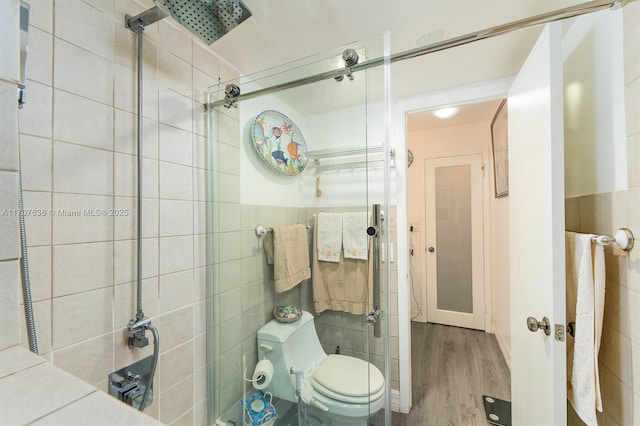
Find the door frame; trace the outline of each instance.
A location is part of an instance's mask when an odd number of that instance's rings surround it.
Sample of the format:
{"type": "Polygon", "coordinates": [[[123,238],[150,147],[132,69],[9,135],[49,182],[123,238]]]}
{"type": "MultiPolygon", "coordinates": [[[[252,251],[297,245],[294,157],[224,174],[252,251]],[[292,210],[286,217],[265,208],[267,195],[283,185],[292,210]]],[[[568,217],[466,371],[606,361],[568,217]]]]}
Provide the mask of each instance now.
{"type": "MultiPolygon", "coordinates": [[[[396,158],[399,164],[406,164],[407,141],[406,122],[406,116],[415,111],[434,109],[453,104],[473,103],[503,98],[507,96],[508,90],[514,78],[510,77],[482,83],[459,87],[449,90],[434,92],[393,101],[392,110],[392,123],[396,123],[392,129],[392,145],[395,149],[396,158]]],[[[411,384],[411,314],[410,310],[411,302],[411,291],[408,279],[408,256],[402,250],[398,250],[398,302],[399,306],[398,315],[399,363],[398,367],[399,395],[392,395],[392,408],[402,413],[408,413],[412,405],[411,384]]],[[[397,216],[397,228],[406,232],[398,232],[397,239],[398,247],[408,247],[408,237],[407,197],[406,190],[397,192],[398,213],[405,210],[405,214],[397,216]]],[[[407,170],[403,167],[397,167],[395,171],[398,188],[407,188],[407,170]]],[[[491,272],[489,268],[485,268],[485,283],[489,282],[487,278],[491,272]]],[[[485,238],[485,254],[489,253],[486,246],[488,238],[485,238]]],[[[489,320],[486,324],[490,328],[492,324],[489,320]]],[[[488,161],[485,165],[485,173],[489,163],[488,161]]],[[[487,310],[490,315],[490,306],[487,310]]],[[[489,219],[485,216],[485,222],[489,219]]]]}
{"type": "MultiPolygon", "coordinates": [[[[472,315],[477,313],[480,317],[480,322],[476,316],[471,323],[445,324],[471,328],[491,332],[491,288],[490,283],[487,279],[486,271],[490,266],[490,257],[485,254],[487,247],[486,237],[489,231],[486,227],[489,222],[487,216],[490,215],[489,200],[485,198],[487,194],[487,181],[484,168],[488,162],[488,158],[484,152],[468,152],[468,153],[441,155],[437,157],[427,157],[424,162],[424,180],[425,204],[423,210],[425,217],[434,210],[428,211],[429,194],[435,196],[435,188],[429,188],[427,184],[429,177],[428,162],[435,162],[451,161],[465,157],[469,158],[469,167],[473,166],[473,157],[480,156],[480,179],[479,188],[480,192],[478,201],[481,205],[482,217],[478,229],[472,229],[472,236],[481,240],[472,240],[472,255],[480,254],[478,258],[473,259],[475,266],[476,273],[472,272],[472,279],[480,279],[480,283],[472,281],[473,311],[472,315]],[[480,304],[476,303],[480,294],[482,299],[480,304]],[[482,271],[477,271],[476,267],[481,267],[482,271]],[[476,253],[479,248],[482,253],[476,253]]],[[[433,319],[437,314],[431,310],[434,306],[437,312],[437,303],[429,302],[429,295],[437,294],[437,275],[428,268],[429,260],[432,256],[425,254],[423,258],[423,270],[425,278],[422,284],[422,295],[425,302],[422,306],[427,313],[427,318],[433,319]]],[[[428,247],[428,230],[435,230],[430,227],[430,221],[425,219],[423,244],[428,247]]],[[[472,200],[474,186],[472,181],[470,189],[472,200]]],[[[475,206],[471,204],[472,211],[475,206]]],[[[436,257],[438,252],[436,247],[436,257]]]]}

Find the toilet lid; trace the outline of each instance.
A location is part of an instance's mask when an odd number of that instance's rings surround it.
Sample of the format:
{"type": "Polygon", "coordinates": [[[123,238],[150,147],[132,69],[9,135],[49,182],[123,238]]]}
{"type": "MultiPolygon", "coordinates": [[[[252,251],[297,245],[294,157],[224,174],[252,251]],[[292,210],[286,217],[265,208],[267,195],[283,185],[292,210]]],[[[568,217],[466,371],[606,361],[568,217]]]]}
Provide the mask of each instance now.
{"type": "Polygon", "coordinates": [[[348,397],[362,398],[361,397],[369,398],[384,391],[384,377],[378,368],[368,362],[354,357],[332,354],[325,359],[316,370],[313,376],[312,384],[319,392],[327,394],[324,390],[328,390],[332,395],[327,395],[335,398],[335,395],[342,395],[348,397]]]}

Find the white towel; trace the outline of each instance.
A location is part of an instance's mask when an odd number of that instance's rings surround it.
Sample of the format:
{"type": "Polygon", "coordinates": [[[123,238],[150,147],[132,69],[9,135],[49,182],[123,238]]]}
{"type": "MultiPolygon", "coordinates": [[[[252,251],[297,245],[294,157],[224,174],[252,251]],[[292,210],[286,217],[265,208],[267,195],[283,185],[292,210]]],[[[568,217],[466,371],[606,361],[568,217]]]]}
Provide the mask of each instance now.
{"type": "Polygon", "coordinates": [[[342,246],[342,231],[343,217],[342,213],[323,213],[318,214],[317,229],[317,239],[316,244],[318,256],[318,260],[339,263],[342,246]]]}
{"type": "Polygon", "coordinates": [[[602,413],[602,403],[599,380],[598,361],[602,324],[605,285],[604,252],[603,247],[591,242],[592,235],[566,232],[566,262],[567,322],[575,321],[575,339],[569,338],[567,342],[567,352],[568,398],[580,418],[589,426],[597,425],[596,409],[602,413]]]}
{"type": "Polygon", "coordinates": [[[366,231],[369,224],[369,214],[366,212],[357,212],[353,213],[343,213],[342,241],[344,252],[344,258],[367,260],[368,256],[368,243],[369,239],[366,231]]]}

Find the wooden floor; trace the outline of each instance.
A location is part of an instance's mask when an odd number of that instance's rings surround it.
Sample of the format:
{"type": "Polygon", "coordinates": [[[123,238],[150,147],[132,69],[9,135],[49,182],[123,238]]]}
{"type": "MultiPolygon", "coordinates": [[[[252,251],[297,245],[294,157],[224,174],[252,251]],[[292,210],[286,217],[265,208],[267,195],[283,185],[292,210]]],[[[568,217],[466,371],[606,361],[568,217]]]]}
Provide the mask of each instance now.
{"type": "Polygon", "coordinates": [[[460,426],[487,425],[482,399],[482,394],[505,400],[510,400],[510,374],[494,335],[480,331],[428,323],[412,323],[412,392],[413,405],[410,414],[392,413],[392,426],[460,426]]]}

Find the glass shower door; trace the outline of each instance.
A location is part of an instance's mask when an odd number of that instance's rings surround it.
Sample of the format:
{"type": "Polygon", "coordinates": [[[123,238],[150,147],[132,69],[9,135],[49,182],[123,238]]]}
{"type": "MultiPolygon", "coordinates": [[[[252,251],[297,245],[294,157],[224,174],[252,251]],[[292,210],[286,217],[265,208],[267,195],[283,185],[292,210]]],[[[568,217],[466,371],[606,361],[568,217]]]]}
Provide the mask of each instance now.
{"type": "Polygon", "coordinates": [[[207,200],[208,228],[207,244],[214,262],[208,282],[211,338],[209,342],[209,359],[213,361],[208,383],[210,423],[217,420],[256,425],[255,408],[274,407],[278,425],[311,425],[359,419],[365,424],[372,415],[374,424],[385,424],[391,382],[389,352],[388,270],[394,265],[381,254],[394,237],[390,229],[396,212],[388,207],[386,186],[390,161],[386,135],[388,96],[385,84],[388,68],[378,67],[357,71],[340,79],[328,78],[305,84],[291,83],[343,67],[345,51],[356,54],[360,63],[385,56],[388,42],[385,35],[249,76],[211,88],[210,128],[208,148],[210,183],[207,200]],[[312,325],[304,333],[316,333],[319,344],[316,352],[311,346],[288,348],[282,359],[271,358],[274,371],[268,385],[255,382],[254,372],[268,345],[257,346],[260,330],[273,319],[273,309],[281,306],[294,307],[313,315],[312,325]],[[305,226],[311,276],[283,291],[276,264],[270,264],[270,247],[264,240],[278,242],[274,232],[284,232],[298,224],[305,226]],[[340,230],[336,228],[332,238],[340,238],[337,263],[318,258],[318,220],[340,217],[340,230]],[[373,204],[379,204],[383,219],[378,232],[380,251],[378,258],[379,291],[373,294],[373,237],[365,237],[372,222],[373,204]],[[351,365],[360,371],[347,389],[343,389],[344,380],[329,381],[331,363],[338,369],[351,365]],[[296,380],[289,370],[291,356],[303,365],[304,376],[296,394],[296,380]],[[352,290],[356,279],[362,279],[362,290],[359,294],[334,292],[336,284],[352,290]],[[356,243],[356,256],[342,238],[348,233],[365,236],[356,243]],[[241,96],[231,103],[234,87],[239,87],[241,96]],[[266,403],[242,404],[250,398],[266,403]],[[322,367],[326,374],[313,375],[322,367]]]}

